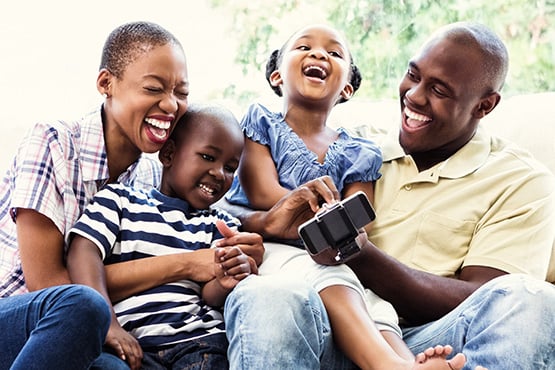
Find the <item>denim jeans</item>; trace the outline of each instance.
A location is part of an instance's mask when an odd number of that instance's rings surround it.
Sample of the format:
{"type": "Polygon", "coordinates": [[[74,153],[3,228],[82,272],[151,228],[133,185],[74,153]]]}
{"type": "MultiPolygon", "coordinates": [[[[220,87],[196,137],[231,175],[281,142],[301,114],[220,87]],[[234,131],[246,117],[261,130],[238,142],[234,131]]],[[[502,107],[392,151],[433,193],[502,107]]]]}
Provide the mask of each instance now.
{"type": "Polygon", "coordinates": [[[474,369],[476,365],[482,365],[490,370],[503,369],[535,370],[555,369],[555,287],[551,284],[519,274],[511,274],[496,278],[481,287],[455,309],[440,320],[417,327],[403,328],[404,339],[414,353],[420,352],[426,348],[438,344],[451,344],[456,352],[463,352],[467,357],[467,363],[464,369],[474,369]]]}
{"type": "MultiPolygon", "coordinates": [[[[405,340],[414,354],[437,344],[451,344],[456,352],[464,352],[468,360],[464,369],[474,369],[476,365],[482,365],[491,370],[504,369],[555,369],[555,286],[523,275],[506,275],[491,281],[480,288],[453,311],[437,321],[418,327],[404,329],[405,340]]],[[[239,283],[227,299],[224,314],[230,344],[228,352],[231,369],[345,369],[353,366],[333,346],[329,321],[318,294],[298,281],[285,281],[267,276],[252,276],[239,283]]]]}
{"type": "Polygon", "coordinates": [[[164,370],[168,369],[207,370],[223,370],[228,369],[228,363],[226,354],[227,348],[227,341],[225,333],[219,333],[180,343],[170,346],[166,349],[154,350],[143,350],[144,353],[141,370],[164,370]]]}
{"type": "Polygon", "coordinates": [[[317,292],[306,284],[295,279],[285,279],[282,274],[278,277],[270,275],[252,275],[240,282],[227,298],[224,309],[224,318],[229,343],[228,356],[231,369],[249,370],[256,369],[272,370],[277,369],[293,369],[297,370],[308,369],[354,369],[354,365],[340,352],[334,346],[328,317],[323,304],[317,292]]]}
{"type": "Polygon", "coordinates": [[[129,364],[118,357],[114,354],[112,349],[104,346],[103,352],[94,361],[89,369],[90,370],[130,370],[129,364]]]}
{"type": "Polygon", "coordinates": [[[75,285],[53,287],[34,292],[0,299],[0,369],[43,369],[72,370],[87,369],[101,352],[110,321],[110,311],[102,296],[91,288],[75,285]]]}

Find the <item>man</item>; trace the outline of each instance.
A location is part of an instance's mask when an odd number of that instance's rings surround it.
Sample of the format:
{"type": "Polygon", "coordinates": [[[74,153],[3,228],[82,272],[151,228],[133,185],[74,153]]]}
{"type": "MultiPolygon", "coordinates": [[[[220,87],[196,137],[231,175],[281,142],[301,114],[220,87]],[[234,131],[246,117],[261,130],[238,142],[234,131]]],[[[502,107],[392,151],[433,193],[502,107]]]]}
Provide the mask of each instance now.
{"type": "Polygon", "coordinates": [[[402,113],[402,120],[397,140],[386,141],[382,147],[384,154],[383,176],[376,186],[376,211],[378,216],[369,233],[369,238],[378,248],[365,248],[362,256],[351,264],[363,284],[394,305],[406,324],[403,336],[413,351],[418,351],[431,342],[448,343],[466,354],[470,367],[479,364],[491,368],[543,369],[542,358],[553,360],[553,308],[543,314],[536,290],[544,289],[553,298],[554,288],[511,275],[480,288],[493,278],[510,273],[525,273],[545,280],[555,230],[554,185],[553,176],[521,150],[487,134],[479,125],[480,119],[492,111],[498,103],[508,64],[507,52],[501,41],[485,27],[477,24],[458,23],[439,29],[410,62],[399,89],[402,113]],[[511,342],[505,344],[493,334],[506,333],[511,342]],[[514,325],[517,317],[525,318],[523,326],[514,325]],[[476,325],[464,321],[476,319],[476,325]],[[493,350],[484,350],[490,344],[493,350]]]}
{"type": "MultiPolygon", "coordinates": [[[[478,123],[498,105],[508,66],[507,51],[501,40],[483,25],[469,23],[455,23],[442,28],[433,35],[410,62],[399,89],[402,115],[400,130],[393,137],[380,139],[384,157],[382,177],[376,184],[375,199],[376,219],[368,231],[369,242],[358,257],[348,263],[366,287],[394,305],[401,319],[405,341],[416,354],[432,344],[449,344],[466,355],[468,369],[481,365],[490,369],[549,369],[555,362],[555,287],[544,282],[555,233],[555,180],[549,172],[521,149],[489,135],[478,123]]],[[[311,292],[304,291],[300,283],[268,282],[262,277],[245,280],[227,300],[225,320],[227,324],[232,368],[235,358],[250,359],[256,354],[276,357],[275,363],[285,364],[290,361],[307,364],[306,368],[340,368],[336,353],[330,346],[329,324],[324,310],[311,292]],[[271,305],[255,306],[275,295],[271,305]],[[269,346],[273,352],[256,345],[256,340],[269,346]],[[257,326],[269,332],[267,336],[254,330],[257,326]],[[239,327],[252,335],[239,335],[239,327]]],[[[291,193],[266,214],[258,212],[245,217],[245,227],[262,230],[264,235],[293,236],[295,222],[316,208],[318,195],[328,201],[334,197],[320,180],[291,193]]]]}

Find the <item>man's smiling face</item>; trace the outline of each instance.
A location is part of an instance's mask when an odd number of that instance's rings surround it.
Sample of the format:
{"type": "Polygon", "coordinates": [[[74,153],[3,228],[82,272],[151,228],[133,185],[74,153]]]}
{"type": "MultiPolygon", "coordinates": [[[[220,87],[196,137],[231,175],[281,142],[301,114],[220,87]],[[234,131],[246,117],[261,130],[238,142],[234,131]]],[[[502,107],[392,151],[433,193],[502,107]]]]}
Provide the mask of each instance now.
{"type": "Polygon", "coordinates": [[[402,116],[402,122],[399,141],[407,154],[438,152],[446,156],[451,155],[472,138],[479,122],[475,113],[484,94],[483,87],[480,82],[482,77],[480,69],[482,57],[476,49],[463,46],[446,38],[439,38],[431,41],[410,61],[407,71],[399,87],[402,116]]]}

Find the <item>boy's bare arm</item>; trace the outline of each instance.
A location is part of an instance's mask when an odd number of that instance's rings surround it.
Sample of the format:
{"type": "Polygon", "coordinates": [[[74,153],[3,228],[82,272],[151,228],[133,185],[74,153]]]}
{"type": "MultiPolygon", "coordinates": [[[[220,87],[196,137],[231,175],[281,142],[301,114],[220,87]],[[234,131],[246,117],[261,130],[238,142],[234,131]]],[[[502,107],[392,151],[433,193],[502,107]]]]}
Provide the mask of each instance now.
{"type": "Polygon", "coordinates": [[[104,298],[109,305],[112,316],[110,327],[106,337],[106,344],[114,349],[116,353],[122,360],[127,361],[133,370],[140,368],[143,355],[142,350],[136,339],[129,333],[120,326],[113,308],[107,289],[105,268],[98,248],[93,242],[86,238],[79,235],[75,235],[71,243],[68,251],[67,262],[68,269],[72,282],[89,286],[98,291],[104,298]]]}
{"type": "Polygon", "coordinates": [[[214,278],[213,268],[214,252],[212,249],[202,249],[194,251],[160,256],[150,257],[113,264],[106,266],[106,281],[109,293],[112,301],[117,302],[139,292],[174,281],[187,279],[202,283],[206,282],[214,278]]]}

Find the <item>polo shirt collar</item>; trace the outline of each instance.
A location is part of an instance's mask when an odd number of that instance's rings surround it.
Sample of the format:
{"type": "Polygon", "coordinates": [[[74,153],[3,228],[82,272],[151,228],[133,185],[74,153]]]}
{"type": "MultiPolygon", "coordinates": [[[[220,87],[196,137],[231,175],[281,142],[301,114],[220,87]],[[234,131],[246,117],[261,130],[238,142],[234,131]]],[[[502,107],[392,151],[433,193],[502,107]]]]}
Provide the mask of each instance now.
{"type": "MultiPolygon", "coordinates": [[[[427,171],[433,170],[438,177],[449,178],[460,178],[468,175],[472,173],[482,166],[486,161],[491,151],[491,135],[480,125],[478,125],[477,131],[471,140],[448,159],[434,166],[427,171]]],[[[390,132],[384,140],[381,146],[384,162],[389,162],[406,157],[411,157],[406,155],[399,143],[398,134],[398,130],[390,131],[390,132]]]]}

